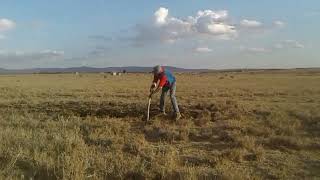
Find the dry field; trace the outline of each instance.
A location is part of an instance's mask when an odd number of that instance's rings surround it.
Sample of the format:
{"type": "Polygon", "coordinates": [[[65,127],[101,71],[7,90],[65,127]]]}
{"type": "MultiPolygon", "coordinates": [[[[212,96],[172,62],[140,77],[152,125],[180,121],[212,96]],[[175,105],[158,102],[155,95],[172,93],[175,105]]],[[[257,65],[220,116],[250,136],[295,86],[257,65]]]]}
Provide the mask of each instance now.
{"type": "MultiPolygon", "coordinates": [[[[71,74],[0,75],[0,179],[177,179],[320,179],[320,73],[312,72],[293,72],[233,73],[192,74],[177,74],[177,97],[184,118],[175,123],[171,117],[157,114],[158,95],[152,102],[151,123],[145,124],[148,89],[152,78],[151,74],[128,74],[117,77],[100,74],[82,74],[78,76],[71,74]]],[[[167,109],[171,111],[170,99],[167,97],[167,109]]]]}

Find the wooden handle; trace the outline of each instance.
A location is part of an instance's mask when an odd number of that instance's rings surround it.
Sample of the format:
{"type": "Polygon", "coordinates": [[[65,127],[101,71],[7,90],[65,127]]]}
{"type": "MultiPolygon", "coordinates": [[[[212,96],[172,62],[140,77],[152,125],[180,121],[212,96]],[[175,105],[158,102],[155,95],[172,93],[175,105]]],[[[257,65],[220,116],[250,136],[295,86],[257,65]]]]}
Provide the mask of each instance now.
{"type": "Polygon", "coordinates": [[[151,98],[149,98],[148,102],[147,115],[147,120],[145,121],[149,121],[150,117],[150,108],[151,102],[151,98]]]}

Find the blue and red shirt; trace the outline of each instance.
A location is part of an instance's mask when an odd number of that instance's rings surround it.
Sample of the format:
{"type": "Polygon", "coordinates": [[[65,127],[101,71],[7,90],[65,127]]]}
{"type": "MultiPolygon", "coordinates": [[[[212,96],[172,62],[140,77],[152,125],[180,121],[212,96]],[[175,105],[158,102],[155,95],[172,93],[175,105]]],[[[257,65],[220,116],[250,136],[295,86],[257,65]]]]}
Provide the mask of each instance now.
{"type": "Polygon", "coordinates": [[[174,76],[170,71],[164,70],[164,71],[157,75],[154,75],[154,79],[153,82],[156,83],[159,81],[160,81],[159,83],[159,87],[163,88],[164,87],[169,88],[171,87],[173,83],[175,83],[176,80],[174,76]]]}

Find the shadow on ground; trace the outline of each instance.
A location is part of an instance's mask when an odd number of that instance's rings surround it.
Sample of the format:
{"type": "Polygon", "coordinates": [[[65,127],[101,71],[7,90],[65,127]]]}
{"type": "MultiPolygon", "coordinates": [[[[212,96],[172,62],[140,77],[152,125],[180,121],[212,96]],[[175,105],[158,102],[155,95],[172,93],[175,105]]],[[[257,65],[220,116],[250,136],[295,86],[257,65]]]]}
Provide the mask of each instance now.
{"type": "MultiPolygon", "coordinates": [[[[53,117],[58,116],[76,116],[83,117],[92,116],[101,118],[106,117],[124,118],[125,117],[145,118],[147,111],[147,106],[143,104],[132,103],[110,102],[104,101],[100,102],[86,101],[68,101],[66,102],[46,102],[35,104],[30,103],[26,102],[22,103],[23,102],[8,104],[0,104],[0,109],[7,109],[11,108],[16,109],[22,109],[30,113],[44,113],[48,115],[53,117]]],[[[240,116],[242,114],[247,113],[245,109],[239,107],[236,102],[226,102],[228,103],[216,104],[180,105],[181,112],[184,118],[199,119],[207,118],[211,121],[227,119],[234,117],[240,116]]],[[[156,106],[150,112],[151,116],[155,116],[160,113],[156,106]]]]}

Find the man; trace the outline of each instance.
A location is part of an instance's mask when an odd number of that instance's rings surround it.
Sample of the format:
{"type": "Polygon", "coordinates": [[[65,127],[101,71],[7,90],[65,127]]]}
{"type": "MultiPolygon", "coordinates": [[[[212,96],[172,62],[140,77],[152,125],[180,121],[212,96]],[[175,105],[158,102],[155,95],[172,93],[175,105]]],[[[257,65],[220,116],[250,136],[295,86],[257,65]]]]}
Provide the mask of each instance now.
{"type": "Polygon", "coordinates": [[[176,80],[173,74],[169,71],[158,65],[153,68],[154,79],[150,89],[150,98],[155,94],[160,91],[162,91],[162,93],[160,99],[160,109],[163,114],[167,114],[165,112],[165,97],[168,91],[170,92],[170,96],[172,105],[175,113],[176,119],[176,120],[180,120],[181,116],[177,102],[175,95],[176,89],[176,80]]]}

